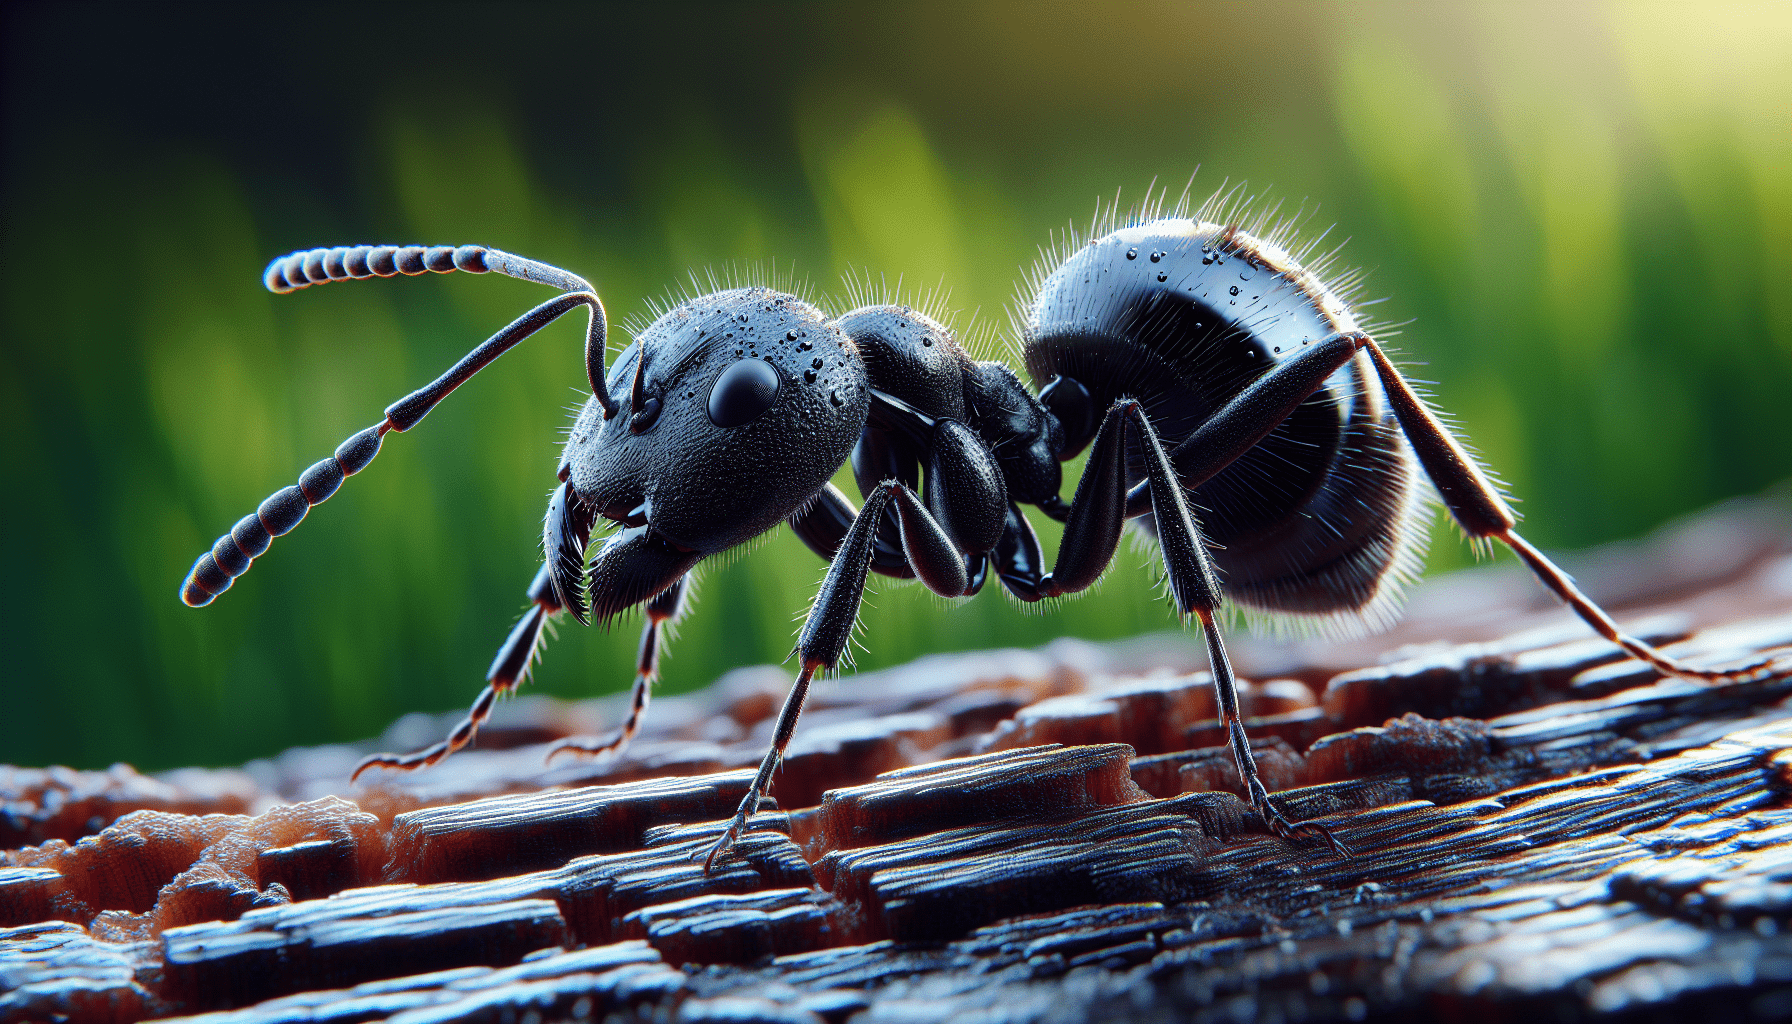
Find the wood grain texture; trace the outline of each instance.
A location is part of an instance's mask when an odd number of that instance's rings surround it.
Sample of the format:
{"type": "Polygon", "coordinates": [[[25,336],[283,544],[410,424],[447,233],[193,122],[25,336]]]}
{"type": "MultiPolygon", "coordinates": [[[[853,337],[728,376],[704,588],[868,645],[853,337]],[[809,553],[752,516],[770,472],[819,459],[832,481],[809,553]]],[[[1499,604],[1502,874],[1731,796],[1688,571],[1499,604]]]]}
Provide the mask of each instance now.
{"type": "MultiPolygon", "coordinates": [[[[1240,644],[1245,710],[1264,771],[1288,817],[1324,822],[1355,855],[1278,842],[1240,799],[1192,637],[931,658],[820,689],[753,831],[708,875],[699,862],[741,796],[788,678],[775,668],[735,672],[704,693],[658,701],[638,742],[622,759],[541,768],[542,753],[560,736],[615,720],[619,708],[513,701],[472,749],[429,772],[343,782],[361,747],[311,748],[227,772],[3,770],[5,858],[0,863],[0,1020],[130,1021],[203,1012],[211,1021],[436,1021],[606,1019],[867,1021],[975,1015],[988,1020],[1664,1019],[1720,1013],[1742,1020],[1792,1017],[1792,681],[1706,686],[1661,678],[1546,608],[1515,599],[1509,576],[1494,570],[1422,588],[1408,622],[1377,645],[1240,644]]],[[[1637,633],[1713,663],[1792,645],[1792,527],[1779,505],[1732,509],[1578,566],[1637,633]],[[1706,538],[1701,559],[1673,556],[1676,535],[1706,538]]],[[[439,725],[412,720],[367,748],[439,725]]]]}

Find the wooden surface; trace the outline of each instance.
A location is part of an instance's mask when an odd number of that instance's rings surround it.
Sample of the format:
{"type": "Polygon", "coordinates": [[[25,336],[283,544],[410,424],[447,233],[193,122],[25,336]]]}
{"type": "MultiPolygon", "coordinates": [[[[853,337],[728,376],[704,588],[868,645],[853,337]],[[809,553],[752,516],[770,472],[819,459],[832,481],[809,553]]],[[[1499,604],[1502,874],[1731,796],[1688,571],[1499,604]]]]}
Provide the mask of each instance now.
{"type": "MultiPolygon", "coordinates": [[[[819,688],[755,831],[708,875],[697,861],[744,791],[788,679],[779,669],[741,670],[701,694],[655,702],[645,733],[623,760],[541,767],[548,743],[619,718],[616,702],[512,701],[479,745],[430,772],[344,782],[365,750],[421,745],[446,726],[415,715],[370,744],[298,750],[236,770],[167,773],[0,769],[0,1020],[127,1020],[201,1013],[248,1021],[663,1019],[700,1020],[1463,1019],[1780,1019],[1792,1011],[1792,681],[1706,687],[1660,678],[1578,627],[1515,572],[1485,569],[1424,587],[1395,633],[1349,644],[1240,642],[1246,713],[1265,774],[1290,817],[1325,821],[1355,855],[1275,841],[1238,799],[1193,635],[941,657],[819,688]]],[[[1645,541],[1570,564],[1637,632],[1713,663],[1792,644],[1792,523],[1781,503],[1735,505],[1645,541]]]]}

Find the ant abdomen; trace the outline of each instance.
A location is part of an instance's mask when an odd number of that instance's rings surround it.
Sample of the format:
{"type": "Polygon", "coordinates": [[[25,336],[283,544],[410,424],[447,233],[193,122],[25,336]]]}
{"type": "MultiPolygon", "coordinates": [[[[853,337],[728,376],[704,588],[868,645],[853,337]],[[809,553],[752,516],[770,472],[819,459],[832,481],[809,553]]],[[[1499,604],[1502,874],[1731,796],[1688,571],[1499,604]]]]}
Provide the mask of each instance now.
{"type": "MultiPolygon", "coordinates": [[[[1164,219],[1124,228],[1084,245],[1041,282],[1028,312],[1025,342],[1026,366],[1038,385],[1058,378],[1087,390],[1091,409],[1105,409],[1124,396],[1138,399],[1173,457],[1201,426],[1272,368],[1313,344],[1360,330],[1347,302],[1279,246],[1234,227],[1190,219],[1164,219]]],[[[1317,618],[1337,633],[1380,624],[1392,614],[1399,583],[1416,570],[1424,533],[1418,520],[1423,507],[1412,457],[1365,356],[1350,359],[1249,451],[1193,490],[1193,503],[1230,597],[1251,608],[1317,618]]],[[[1134,444],[1127,453],[1129,486],[1146,477],[1142,454],[1134,444]]],[[[1155,528],[1148,514],[1139,521],[1148,532],[1155,528]]]]}

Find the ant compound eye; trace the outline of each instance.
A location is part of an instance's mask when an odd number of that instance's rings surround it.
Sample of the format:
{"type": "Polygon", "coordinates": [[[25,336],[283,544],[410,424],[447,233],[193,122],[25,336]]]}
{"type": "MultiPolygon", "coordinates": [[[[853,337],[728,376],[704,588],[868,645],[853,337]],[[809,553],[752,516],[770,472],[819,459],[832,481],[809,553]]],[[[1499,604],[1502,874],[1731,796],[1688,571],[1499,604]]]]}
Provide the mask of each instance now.
{"type": "Polygon", "coordinates": [[[773,404],[780,386],[779,372],[767,361],[749,358],[735,362],[718,377],[709,396],[708,414],[717,427],[730,428],[747,424],[761,415],[773,404]]]}

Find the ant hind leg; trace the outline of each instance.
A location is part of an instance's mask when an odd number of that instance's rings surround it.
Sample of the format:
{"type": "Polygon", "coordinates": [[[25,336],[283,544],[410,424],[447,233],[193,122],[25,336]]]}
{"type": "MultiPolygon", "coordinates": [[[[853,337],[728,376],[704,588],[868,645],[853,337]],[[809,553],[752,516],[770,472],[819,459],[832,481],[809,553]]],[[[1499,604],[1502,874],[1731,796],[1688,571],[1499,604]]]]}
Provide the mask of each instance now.
{"type": "Polygon", "coordinates": [[[1598,634],[1664,674],[1702,682],[1725,683],[1750,682],[1792,675],[1792,656],[1766,656],[1734,668],[1710,669],[1693,666],[1623,632],[1606,612],[1575,585],[1570,576],[1514,531],[1517,519],[1485,475],[1412,390],[1378,345],[1370,340],[1365,345],[1405,436],[1453,517],[1471,537],[1497,539],[1512,549],[1535,576],[1598,634]]]}

